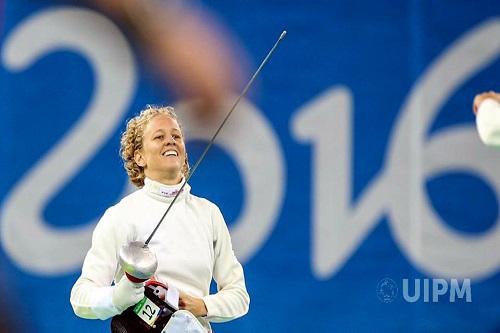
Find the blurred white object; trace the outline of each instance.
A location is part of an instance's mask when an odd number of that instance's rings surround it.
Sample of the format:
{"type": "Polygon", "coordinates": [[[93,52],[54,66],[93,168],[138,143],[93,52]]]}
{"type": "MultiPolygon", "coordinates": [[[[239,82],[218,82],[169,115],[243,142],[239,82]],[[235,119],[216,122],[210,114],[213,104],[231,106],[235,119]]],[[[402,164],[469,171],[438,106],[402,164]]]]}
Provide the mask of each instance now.
{"type": "Polygon", "coordinates": [[[480,139],[485,145],[489,146],[500,147],[500,103],[490,97],[481,103],[477,111],[476,118],[476,124],[480,139]]]}
{"type": "Polygon", "coordinates": [[[207,333],[207,331],[199,322],[196,318],[191,312],[184,310],[179,310],[174,313],[165,327],[161,333],[207,333]]]}

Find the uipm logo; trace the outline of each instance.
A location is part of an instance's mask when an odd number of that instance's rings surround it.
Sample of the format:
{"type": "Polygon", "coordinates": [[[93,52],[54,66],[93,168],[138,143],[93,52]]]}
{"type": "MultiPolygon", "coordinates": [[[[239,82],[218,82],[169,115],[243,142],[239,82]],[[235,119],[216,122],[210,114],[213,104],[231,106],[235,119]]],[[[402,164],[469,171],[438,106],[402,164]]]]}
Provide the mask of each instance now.
{"type": "MultiPolygon", "coordinates": [[[[440,301],[446,301],[453,303],[460,299],[464,299],[468,303],[472,302],[472,295],[470,279],[463,279],[460,284],[459,279],[452,279],[448,280],[440,278],[434,278],[432,279],[413,279],[413,287],[410,288],[410,279],[402,279],[402,294],[405,301],[410,303],[414,303],[422,299],[426,303],[431,302],[436,303],[440,301]]],[[[390,303],[396,299],[398,292],[398,286],[396,282],[389,278],[384,278],[378,283],[376,293],[380,301],[384,303],[390,303]]]]}
{"type": "Polygon", "coordinates": [[[403,279],[403,284],[402,291],[404,300],[411,303],[416,302],[421,299],[421,285],[423,285],[423,291],[422,293],[424,302],[430,302],[430,296],[432,293],[432,302],[434,303],[439,302],[440,296],[446,296],[449,290],[449,302],[451,303],[455,302],[457,298],[464,299],[464,295],[467,303],[472,302],[472,296],[470,279],[463,279],[460,287],[458,279],[451,279],[449,285],[447,280],[439,278],[434,278],[432,279],[414,279],[414,293],[410,297],[409,288],[409,279],[403,279]],[[430,287],[432,284],[432,289],[430,292],[430,287]]]}

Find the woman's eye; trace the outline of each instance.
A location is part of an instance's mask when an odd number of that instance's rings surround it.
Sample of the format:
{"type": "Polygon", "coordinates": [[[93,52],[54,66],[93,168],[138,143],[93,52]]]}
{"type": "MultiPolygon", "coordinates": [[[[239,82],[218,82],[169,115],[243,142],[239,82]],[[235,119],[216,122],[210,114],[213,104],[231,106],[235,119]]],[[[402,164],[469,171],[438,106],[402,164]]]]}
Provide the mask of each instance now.
{"type": "Polygon", "coordinates": [[[153,139],[158,140],[162,140],[164,137],[164,135],[160,135],[158,136],[157,136],[153,139]]]}

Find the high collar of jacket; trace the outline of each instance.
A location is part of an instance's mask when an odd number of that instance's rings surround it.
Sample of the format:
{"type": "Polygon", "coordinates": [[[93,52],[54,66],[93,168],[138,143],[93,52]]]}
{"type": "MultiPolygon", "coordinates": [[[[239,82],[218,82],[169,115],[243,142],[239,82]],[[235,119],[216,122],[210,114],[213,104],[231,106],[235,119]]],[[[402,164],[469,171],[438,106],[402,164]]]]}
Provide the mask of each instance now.
{"type": "MultiPolygon", "coordinates": [[[[179,184],[175,185],[166,185],[148,178],[144,178],[144,185],[143,189],[148,195],[157,200],[165,202],[171,202],[180,190],[186,178],[183,178],[179,184]]],[[[190,185],[186,184],[179,195],[176,201],[185,198],[186,195],[190,193],[190,185]]]]}

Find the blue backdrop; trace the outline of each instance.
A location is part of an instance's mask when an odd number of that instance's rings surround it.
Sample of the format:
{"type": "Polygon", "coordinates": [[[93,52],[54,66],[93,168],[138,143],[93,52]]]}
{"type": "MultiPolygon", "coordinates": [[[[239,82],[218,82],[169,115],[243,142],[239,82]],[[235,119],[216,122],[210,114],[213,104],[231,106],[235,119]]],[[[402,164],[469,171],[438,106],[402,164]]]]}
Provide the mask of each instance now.
{"type": "MultiPolygon", "coordinates": [[[[304,1],[207,1],[202,4],[214,11],[242,42],[256,65],[285,28],[289,34],[259,78],[253,93],[244,101],[191,182],[194,193],[209,198],[220,206],[231,229],[236,253],[244,265],[251,304],[248,315],[232,322],[213,326],[217,332],[443,331],[464,332],[489,332],[500,331],[500,224],[498,220],[498,195],[500,188],[500,151],[482,146],[475,131],[471,103],[476,92],[500,89],[500,8],[497,1],[304,1]],[[470,302],[454,295],[453,280],[463,287],[470,280],[470,302]],[[412,303],[404,299],[404,279],[408,279],[411,295],[421,294],[412,303]]],[[[118,155],[119,137],[126,120],[148,103],[183,104],[165,95],[152,79],[122,30],[101,13],[73,2],[16,0],[4,3],[0,74],[2,94],[1,113],[0,175],[1,271],[5,307],[34,332],[107,332],[109,323],[76,318],[69,303],[69,293],[88,247],[92,228],[103,211],[130,190],[118,155]]],[[[184,112],[191,161],[199,155],[210,132],[184,112]]]]}

